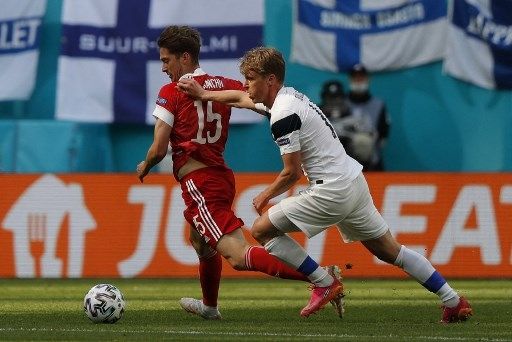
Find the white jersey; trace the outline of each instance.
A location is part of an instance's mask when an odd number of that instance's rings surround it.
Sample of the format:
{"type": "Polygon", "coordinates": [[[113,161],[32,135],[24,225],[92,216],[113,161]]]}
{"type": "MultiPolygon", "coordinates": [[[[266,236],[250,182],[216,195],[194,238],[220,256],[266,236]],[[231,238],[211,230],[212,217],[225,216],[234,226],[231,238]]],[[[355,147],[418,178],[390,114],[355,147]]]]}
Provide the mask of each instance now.
{"type": "Polygon", "coordinates": [[[362,170],[362,166],[347,154],[330,122],[318,107],[308,97],[291,87],[283,87],[279,91],[270,111],[271,115],[270,120],[272,135],[280,150],[281,155],[301,151],[302,165],[304,173],[312,184],[326,182],[335,180],[343,182],[349,182],[355,179],[362,170]]]}

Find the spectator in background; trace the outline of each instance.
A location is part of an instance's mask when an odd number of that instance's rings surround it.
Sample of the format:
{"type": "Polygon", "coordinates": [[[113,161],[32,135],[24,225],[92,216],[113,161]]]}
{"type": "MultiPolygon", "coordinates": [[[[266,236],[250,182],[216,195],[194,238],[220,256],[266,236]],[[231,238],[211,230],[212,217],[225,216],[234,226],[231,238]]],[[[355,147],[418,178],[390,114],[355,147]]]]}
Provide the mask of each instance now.
{"type": "Polygon", "coordinates": [[[353,156],[353,154],[350,150],[352,134],[354,134],[351,123],[352,119],[350,113],[350,109],[347,102],[347,97],[344,91],[343,84],[337,80],[331,80],[324,83],[322,87],[320,108],[331,123],[344,147],[349,155],[353,156]]]}
{"type": "Polygon", "coordinates": [[[365,67],[361,64],[356,64],[351,70],[349,74],[349,91],[347,103],[351,115],[343,119],[343,131],[338,133],[344,144],[347,148],[347,153],[360,162],[363,166],[363,171],[384,171],[383,155],[382,154],[385,143],[389,134],[390,122],[385,103],[379,98],[372,95],[369,90],[369,76],[365,67]]]}
{"type": "Polygon", "coordinates": [[[330,121],[333,122],[350,115],[350,112],[347,104],[346,95],[342,83],[336,80],[331,80],[324,83],[322,87],[321,96],[321,101],[320,108],[330,121]]]}

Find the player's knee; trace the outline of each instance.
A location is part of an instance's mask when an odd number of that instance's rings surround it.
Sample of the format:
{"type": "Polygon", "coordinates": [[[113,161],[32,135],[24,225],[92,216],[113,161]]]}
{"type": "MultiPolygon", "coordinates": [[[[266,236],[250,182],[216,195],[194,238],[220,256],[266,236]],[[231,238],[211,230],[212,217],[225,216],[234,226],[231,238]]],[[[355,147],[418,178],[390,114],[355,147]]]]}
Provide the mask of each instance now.
{"type": "Polygon", "coordinates": [[[253,238],[261,244],[263,244],[267,241],[264,241],[265,233],[265,232],[261,227],[261,225],[258,225],[256,220],[252,228],[251,229],[251,234],[253,238]]]}
{"type": "Polygon", "coordinates": [[[270,240],[274,237],[276,236],[276,231],[273,227],[273,229],[269,229],[268,224],[267,226],[265,219],[264,221],[261,217],[256,219],[251,229],[251,233],[252,237],[262,245],[264,245],[270,240]]]}

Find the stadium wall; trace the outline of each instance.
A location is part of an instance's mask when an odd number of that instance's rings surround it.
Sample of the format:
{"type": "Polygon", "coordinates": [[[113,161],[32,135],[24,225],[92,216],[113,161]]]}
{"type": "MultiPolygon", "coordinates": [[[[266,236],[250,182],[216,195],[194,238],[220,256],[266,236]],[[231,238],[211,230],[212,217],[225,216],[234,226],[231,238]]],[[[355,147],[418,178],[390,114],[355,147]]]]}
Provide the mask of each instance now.
{"type": "MultiPolygon", "coordinates": [[[[196,277],[198,259],[188,240],[188,227],[183,217],[184,206],[179,185],[164,175],[150,175],[142,185],[134,175],[118,174],[45,174],[7,175],[0,175],[0,277],[10,278],[149,277],[196,277]]],[[[449,278],[512,278],[512,173],[502,174],[497,178],[495,174],[417,173],[374,173],[367,176],[374,200],[393,232],[401,242],[429,258],[437,269],[449,278]]],[[[346,266],[345,275],[352,277],[376,277],[397,278],[405,276],[399,269],[382,263],[373,257],[358,243],[343,243],[337,229],[331,229],[305,242],[303,233],[293,235],[320,264],[338,264],[346,266]]],[[[234,205],[235,213],[250,226],[257,215],[252,206],[252,198],[275,178],[272,173],[237,173],[236,178],[238,192],[234,205]]],[[[237,272],[225,263],[222,275],[237,277],[262,277],[254,272],[237,272]]],[[[301,184],[282,196],[286,197],[299,191],[307,184],[301,184]]],[[[247,231],[247,238],[254,242],[247,231]]]]}
{"type": "MultiPolygon", "coordinates": [[[[385,150],[385,160],[389,171],[512,171],[512,141],[508,132],[512,131],[512,95],[510,91],[495,91],[485,90],[457,80],[443,74],[441,63],[433,63],[424,66],[393,72],[378,73],[372,76],[372,92],[386,100],[392,121],[391,135],[385,150]]],[[[138,161],[144,156],[152,138],[153,127],[126,125],[105,125],[97,130],[103,130],[101,141],[105,146],[91,147],[89,139],[71,142],[67,137],[28,130],[7,131],[6,135],[0,136],[0,172],[101,172],[105,171],[132,172],[138,161]],[[77,152],[52,161],[31,163],[31,159],[21,168],[19,163],[13,163],[23,155],[35,155],[42,152],[35,143],[17,144],[16,141],[31,141],[35,139],[51,149],[73,150],[77,152]],[[111,151],[96,163],[86,154],[92,152],[96,156],[111,151]],[[111,158],[105,163],[104,157],[111,158]]],[[[80,124],[66,126],[54,121],[57,59],[59,55],[61,0],[48,1],[41,39],[41,51],[35,91],[28,102],[0,102],[0,115],[3,127],[17,127],[20,120],[36,120],[46,127],[56,124],[56,128],[81,130],[80,124]]],[[[281,162],[278,152],[270,136],[266,121],[258,124],[236,125],[232,127],[226,153],[227,162],[238,172],[271,172],[280,170],[281,162]],[[256,164],[254,156],[258,156],[256,164]]],[[[264,37],[266,44],[279,48],[287,58],[290,54],[292,1],[266,1],[264,37]]],[[[301,90],[314,100],[318,101],[322,82],[336,77],[346,83],[346,74],[336,74],[317,70],[288,62],[286,83],[301,90]]]]}

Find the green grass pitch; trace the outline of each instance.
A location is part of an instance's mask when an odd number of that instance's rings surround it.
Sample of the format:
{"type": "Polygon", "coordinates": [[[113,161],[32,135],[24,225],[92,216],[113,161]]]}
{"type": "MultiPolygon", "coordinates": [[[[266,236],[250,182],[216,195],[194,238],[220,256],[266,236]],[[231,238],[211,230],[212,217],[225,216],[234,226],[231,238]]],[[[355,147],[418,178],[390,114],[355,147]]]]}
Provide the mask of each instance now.
{"type": "Polygon", "coordinates": [[[452,280],[451,285],[469,298],[476,314],[466,323],[443,325],[439,323],[440,312],[438,299],[412,280],[376,280],[346,279],[346,313],[344,319],[339,319],[330,305],[323,310],[307,319],[300,318],[299,312],[309,299],[306,283],[268,279],[223,279],[221,284],[220,305],[223,321],[207,321],[182,311],[178,303],[180,296],[200,296],[198,279],[91,279],[69,280],[24,280],[2,279],[0,283],[0,341],[33,340],[57,341],[103,341],[218,340],[288,341],[323,340],[393,341],[512,341],[512,280],[452,280]],[[84,295],[93,285],[105,282],[112,283],[122,290],[127,303],[125,316],[116,324],[92,324],[85,315],[82,306],[84,295]]]}

